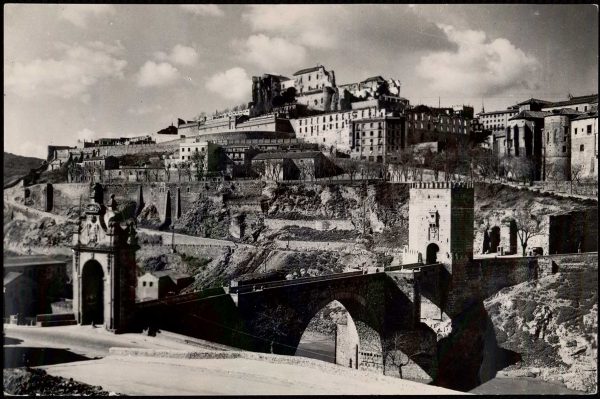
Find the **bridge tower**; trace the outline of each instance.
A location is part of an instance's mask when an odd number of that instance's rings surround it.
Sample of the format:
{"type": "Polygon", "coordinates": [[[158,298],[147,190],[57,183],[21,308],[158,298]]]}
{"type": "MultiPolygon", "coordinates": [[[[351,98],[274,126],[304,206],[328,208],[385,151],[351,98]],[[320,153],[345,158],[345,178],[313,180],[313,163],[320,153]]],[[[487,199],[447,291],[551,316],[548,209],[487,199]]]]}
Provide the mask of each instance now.
{"type": "Polygon", "coordinates": [[[450,274],[460,265],[464,265],[473,255],[474,193],[472,183],[456,182],[420,182],[411,184],[409,206],[409,253],[416,254],[425,264],[442,263],[450,274]]]}
{"type": "Polygon", "coordinates": [[[78,232],[73,235],[73,267],[72,271],[73,289],[73,310],[78,324],[88,324],[103,325],[108,330],[118,333],[127,331],[131,328],[134,320],[135,296],[137,277],[136,262],[137,240],[133,222],[128,222],[124,228],[115,217],[116,203],[113,199],[109,209],[97,201],[102,197],[96,192],[102,188],[96,186],[93,190],[92,201],[84,207],[84,214],[80,216],[78,232]]]}

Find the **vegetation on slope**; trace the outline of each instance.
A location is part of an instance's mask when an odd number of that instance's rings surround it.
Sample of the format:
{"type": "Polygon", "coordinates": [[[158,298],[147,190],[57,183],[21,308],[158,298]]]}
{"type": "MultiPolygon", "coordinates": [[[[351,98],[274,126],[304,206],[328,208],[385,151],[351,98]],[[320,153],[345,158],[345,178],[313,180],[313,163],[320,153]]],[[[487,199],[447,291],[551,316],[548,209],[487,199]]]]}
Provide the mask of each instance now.
{"type": "Polygon", "coordinates": [[[18,177],[24,176],[29,174],[30,170],[37,168],[42,164],[44,160],[39,158],[21,156],[6,152],[4,152],[4,167],[3,172],[4,184],[18,177]]]}

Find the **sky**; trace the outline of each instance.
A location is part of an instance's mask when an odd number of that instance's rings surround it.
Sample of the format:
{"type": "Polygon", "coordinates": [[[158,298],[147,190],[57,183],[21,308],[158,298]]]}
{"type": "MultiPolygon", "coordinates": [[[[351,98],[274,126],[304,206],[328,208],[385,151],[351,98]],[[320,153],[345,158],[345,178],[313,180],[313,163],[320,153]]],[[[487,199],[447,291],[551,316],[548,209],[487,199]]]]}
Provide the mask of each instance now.
{"type": "Polygon", "coordinates": [[[271,72],[290,77],[298,70],[320,64],[335,72],[337,85],[355,82],[377,75],[402,81],[401,94],[413,104],[472,105],[478,113],[484,103],[486,111],[501,109],[531,97],[553,100],[565,99],[568,94],[579,95],[598,93],[598,8],[594,5],[428,5],[424,4],[334,5],[78,5],[4,4],[4,152],[46,158],[48,145],[76,145],[77,140],[152,134],[182,118],[190,120],[202,112],[209,113],[251,101],[251,77],[271,72]]]}

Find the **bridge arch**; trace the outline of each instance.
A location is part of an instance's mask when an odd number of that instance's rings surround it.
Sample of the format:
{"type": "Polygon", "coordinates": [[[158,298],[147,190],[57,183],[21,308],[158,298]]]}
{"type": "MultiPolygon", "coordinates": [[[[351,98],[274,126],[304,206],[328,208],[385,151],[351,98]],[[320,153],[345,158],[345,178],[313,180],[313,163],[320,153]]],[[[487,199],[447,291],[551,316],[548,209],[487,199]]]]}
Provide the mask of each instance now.
{"type": "Polygon", "coordinates": [[[308,322],[302,332],[296,355],[315,358],[337,364],[344,367],[366,370],[375,370],[383,373],[383,355],[380,334],[372,325],[367,324],[361,314],[362,310],[357,311],[357,307],[366,307],[366,302],[365,298],[347,293],[340,295],[337,299],[325,304],[316,313],[307,315],[308,322]],[[314,345],[312,332],[318,331],[330,333],[328,338],[319,341],[318,345],[314,345]],[[343,303],[353,308],[352,313],[343,303]]]}
{"type": "Polygon", "coordinates": [[[82,271],[81,318],[81,324],[104,324],[104,291],[105,275],[102,267],[98,261],[94,260],[89,260],[83,266],[82,271]]]}

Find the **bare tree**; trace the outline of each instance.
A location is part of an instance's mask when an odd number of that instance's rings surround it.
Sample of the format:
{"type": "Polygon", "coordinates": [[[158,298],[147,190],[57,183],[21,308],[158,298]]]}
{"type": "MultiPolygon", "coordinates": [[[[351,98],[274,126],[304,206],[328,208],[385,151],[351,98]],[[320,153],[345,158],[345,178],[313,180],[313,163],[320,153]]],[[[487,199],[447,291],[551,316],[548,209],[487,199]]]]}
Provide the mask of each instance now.
{"type": "Polygon", "coordinates": [[[522,249],[522,255],[525,256],[528,243],[531,238],[536,236],[545,235],[546,223],[541,215],[535,215],[530,213],[524,209],[515,209],[513,212],[513,216],[516,226],[517,233],[522,249]]]}
{"type": "Polygon", "coordinates": [[[574,180],[579,186],[581,184],[581,180],[583,175],[584,167],[580,164],[572,164],[571,169],[570,191],[571,194],[573,194],[573,184],[574,180]]]}

